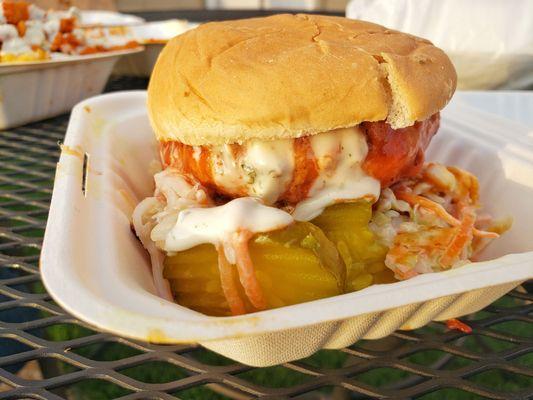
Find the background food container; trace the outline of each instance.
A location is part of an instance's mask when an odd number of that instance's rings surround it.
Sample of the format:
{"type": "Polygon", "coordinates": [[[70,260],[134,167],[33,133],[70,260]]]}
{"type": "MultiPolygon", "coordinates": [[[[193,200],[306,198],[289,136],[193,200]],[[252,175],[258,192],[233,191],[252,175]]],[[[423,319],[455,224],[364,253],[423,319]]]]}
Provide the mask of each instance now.
{"type": "Polygon", "coordinates": [[[158,56],[168,40],[188,30],[198,26],[198,24],[182,20],[174,19],[172,20],[153,22],[129,27],[130,34],[146,49],[143,52],[122,58],[116,65],[112,74],[127,76],[149,77],[150,76],[158,56]]]}
{"type": "Polygon", "coordinates": [[[55,59],[44,61],[28,63],[0,63],[0,129],[5,129],[57,115],[68,111],[77,103],[82,100],[95,95],[101,93],[117,60],[124,55],[140,52],[143,48],[117,51],[81,56],[70,56],[62,55],[55,59]]]}
{"type": "Polygon", "coordinates": [[[112,72],[114,75],[125,76],[150,77],[151,73],[159,55],[166,43],[167,42],[151,42],[143,44],[144,50],[140,53],[128,55],[117,62],[112,72]]]}
{"type": "Polygon", "coordinates": [[[479,176],[482,200],[488,212],[500,216],[510,214],[516,218],[513,229],[489,247],[483,256],[487,261],[474,263],[449,271],[418,276],[406,281],[384,285],[374,285],[361,291],[282,308],[234,317],[209,317],[159,298],[155,293],[147,254],[130,230],[131,213],[138,201],[152,193],[153,181],[150,165],[158,157],[157,146],[147,118],[145,92],[124,92],[87,99],[73,110],[56,176],[50,212],[42,250],[41,269],[44,283],[54,299],[69,312],[101,329],[129,337],[160,343],[196,342],[228,357],[250,365],[267,366],[305,357],[322,348],[336,349],[345,347],[360,339],[378,339],[398,329],[415,329],[433,320],[445,320],[477,311],[529,278],[533,277],[533,215],[529,211],[533,196],[533,143],[522,126],[457,104],[448,106],[443,112],[442,127],[428,151],[428,159],[464,167],[479,176]]]}

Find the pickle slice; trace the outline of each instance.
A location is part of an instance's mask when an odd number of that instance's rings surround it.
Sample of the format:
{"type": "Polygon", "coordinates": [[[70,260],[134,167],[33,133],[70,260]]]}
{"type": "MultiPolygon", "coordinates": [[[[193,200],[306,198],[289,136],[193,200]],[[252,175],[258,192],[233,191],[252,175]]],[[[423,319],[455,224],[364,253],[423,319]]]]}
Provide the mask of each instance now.
{"type": "MultiPolygon", "coordinates": [[[[383,264],[388,249],[379,243],[368,226],[372,213],[372,205],[369,201],[361,200],[356,202],[337,204],[329,207],[311,222],[297,222],[281,230],[255,235],[248,244],[257,280],[260,286],[268,308],[276,308],[359,290],[376,283],[388,283],[394,281],[393,273],[383,264]]],[[[217,251],[212,244],[204,244],[165,258],[164,278],[168,279],[177,302],[187,307],[209,315],[230,315],[230,311],[220,283],[217,251]]],[[[236,279],[236,286],[248,312],[256,311],[245,296],[241,283],[236,279]]]]}
{"type": "Polygon", "coordinates": [[[165,257],[163,275],[169,282],[176,301],[179,304],[203,313],[220,316],[229,315],[229,308],[221,287],[217,263],[217,253],[213,245],[207,244],[203,244],[171,256],[165,257]]]}
{"type": "MultiPolygon", "coordinates": [[[[297,222],[281,230],[255,235],[249,242],[249,250],[257,279],[267,303],[267,308],[275,308],[332,296],[343,293],[346,279],[345,267],[334,245],[319,228],[310,223],[297,222]]],[[[213,245],[204,244],[165,258],[164,277],[169,280],[175,299],[179,304],[209,315],[230,315],[230,311],[222,290],[217,261],[217,251],[213,245]]],[[[240,282],[236,282],[241,297],[246,303],[247,311],[255,311],[247,300],[240,282]]]]}
{"type": "Polygon", "coordinates": [[[385,283],[394,281],[392,274],[388,273],[384,262],[387,251],[386,247],[378,242],[376,236],[368,227],[372,214],[372,204],[366,200],[335,204],[325,209],[323,213],[314,219],[312,223],[321,228],[327,237],[334,243],[346,266],[347,272],[346,291],[350,292],[362,289],[374,283],[385,283]]]}
{"type": "Polygon", "coordinates": [[[249,247],[257,278],[263,290],[264,295],[270,307],[278,307],[332,296],[343,293],[346,279],[346,270],[334,246],[319,228],[308,222],[297,222],[284,229],[264,234],[257,235],[250,243],[249,247]]]}

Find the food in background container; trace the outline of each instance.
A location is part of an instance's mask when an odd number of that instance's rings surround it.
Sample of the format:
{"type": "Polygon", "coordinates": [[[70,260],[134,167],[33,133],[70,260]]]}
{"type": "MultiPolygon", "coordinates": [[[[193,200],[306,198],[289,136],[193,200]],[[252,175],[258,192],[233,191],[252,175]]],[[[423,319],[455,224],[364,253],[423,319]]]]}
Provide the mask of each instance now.
{"type": "Polygon", "coordinates": [[[440,126],[440,112],[455,92],[456,72],[447,55],[428,41],[370,23],[336,17],[301,15],[278,15],[273,17],[205,24],[171,40],[158,58],[148,89],[148,111],[159,145],[163,170],[155,175],[155,193],[141,202],[133,213],[133,224],[138,237],[151,256],[154,284],[160,296],[209,315],[237,315],[285,306],[363,289],[373,284],[409,279],[421,274],[456,269],[468,263],[477,250],[509,228],[510,222],[495,223],[490,216],[477,214],[480,207],[477,178],[466,170],[437,163],[424,163],[425,150],[440,126]]]}
{"type": "Polygon", "coordinates": [[[101,93],[116,62],[124,55],[140,52],[143,48],[130,37],[117,35],[111,37],[80,28],[79,11],[75,7],[65,11],[45,10],[23,1],[0,1],[0,99],[0,130],[57,115],[67,111],[76,103],[88,97],[101,93]]]}
{"type": "Polygon", "coordinates": [[[46,48],[50,46],[50,39],[54,33],[51,29],[52,22],[46,20],[44,11],[33,5],[29,5],[24,2],[4,1],[0,3],[0,41],[1,45],[0,54],[0,61],[4,62],[9,61],[33,61],[47,59],[49,55],[46,48]]]}
{"type": "Polygon", "coordinates": [[[127,37],[117,40],[118,36],[114,37],[101,36],[97,38],[88,34],[92,32],[80,28],[79,17],[79,10],[72,8],[66,11],[43,10],[36,6],[25,2],[3,1],[0,5],[0,62],[29,62],[49,59],[58,54],[80,55],[139,47],[138,43],[127,37]]]}
{"type": "Polygon", "coordinates": [[[85,28],[84,31],[85,41],[87,45],[87,48],[84,53],[85,54],[93,53],[113,49],[113,50],[139,46],[139,42],[132,34],[128,27],[111,27],[107,28],[99,27],[93,27],[91,28],[85,28]]]}

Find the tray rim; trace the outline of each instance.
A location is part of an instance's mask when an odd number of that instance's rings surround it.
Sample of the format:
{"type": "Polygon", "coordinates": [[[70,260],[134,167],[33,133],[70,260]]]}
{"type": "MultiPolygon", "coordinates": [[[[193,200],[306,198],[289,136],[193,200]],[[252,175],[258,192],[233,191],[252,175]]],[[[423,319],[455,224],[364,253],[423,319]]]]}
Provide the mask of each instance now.
{"type": "MultiPolygon", "coordinates": [[[[133,338],[162,343],[182,343],[226,339],[268,333],[346,319],[368,313],[394,309],[398,307],[477,289],[515,282],[522,282],[533,277],[533,251],[507,255],[495,260],[471,264],[466,267],[444,272],[422,275],[406,281],[385,285],[375,285],[361,291],[276,309],[241,316],[223,317],[209,317],[169,302],[159,299],[162,306],[170,305],[176,309],[176,316],[171,321],[123,309],[111,314],[107,309],[110,305],[97,298],[80,307],[80,297],[86,294],[79,281],[69,288],[56,276],[59,266],[56,260],[65,249],[58,249],[56,244],[67,234],[60,223],[65,220],[65,194],[79,186],[81,177],[76,175],[63,176],[60,180],[56,174],[50,212],[41,255],[41,268],[43,281],[48,291],[55,301],[73,315],[94,325],[100,329],[133,338]],[[443,280],[449,283],[447,290],[433,290],[431,297],[413,296],[413,287],[443,280]],[[378,300],[386,293],[389,300],[396,299],[396,304],[392,307],[376,300],[372,306],[353,311],[362,296],[371,296],[378,300]],[[143,326],[158,327],[148,332],[136,326],[139,321],[143,321],[143,326]],[[483,275],[492,279],[489,285],[478,278],[483,275]],[[305,315],[305,320],[295,320],[294,315],[305,315]],[[507,268],[513,266],[513,275],[509,276],[507,268]],[[406,302],[404,296],[409,291],[411,298],[406,302]],[[396,293],[391,296],[391,287],[396,293]]],[[[145,105],[146,91],[128,91],[101,95],[85,100],[74,107],[65,138],[65,145],[75,147],[80,145],[84,130],[81,116],[87,106],[91,107],[95,104],[120,101],[128,101],[140,109],[145,105]]],[[[80,158],[62,150],[59,164],[79,166],[80,158]]],[[[529,147],[530,143],[520,141],[515,133],[506,140],[492,135],[491,141],[512,142],[529,147]]],[[[467,111],[470,115],[481,112],[473,109],[467,111]]],[[[533,158],[527,157],[532,164],[533,158]]],[[[482,118],[488,117],[482,112],[482,118]]],[[[156,296],[147,292],[148,296],[156,296]]],[[[533,155],[533,145],[530,150],[533,155]]]]}
{"type": "Polygon", "coordinates": [[[110,51],[84,55],[65,55],[60,58],[28,62],[10,62],[0,63],[0,75],[21,72],[37,70],[45,68],[86,62],[97,60],[105,59],[138,53],[139,53],[145,50],[144,45],[140,45],[130,49],[114,50],[110,51]]]}

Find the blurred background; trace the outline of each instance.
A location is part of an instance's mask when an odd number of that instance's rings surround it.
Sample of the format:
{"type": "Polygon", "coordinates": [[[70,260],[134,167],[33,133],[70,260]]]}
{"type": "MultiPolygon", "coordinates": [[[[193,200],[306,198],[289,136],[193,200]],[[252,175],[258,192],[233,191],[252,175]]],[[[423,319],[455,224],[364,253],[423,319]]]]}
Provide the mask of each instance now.
{"type": "Polygon", "coordinates": [[[205,8],[210,9],[230,8],[245,9],[279,9],[322,10],[344,12],[344,11],[349,0],[237,0],[40,0],[33,2],[44,8],[67,8],[71,6],[83,8],[115,10],[125,12],[154,11],[184,9],[201,9],[205,8]]]}
{"type": "MultiPolygon", "coordinates": [[[[459,79],[458,88],[465,90],[506,89],[529,89],[533,87],[533,18],[525,17],[533,15],[533,1],[529,0],[445,0],[441,1],[427,0],[235,0],[38,0],[33,2],[45,9],[51,8],[64,9],[74,6],[84,10],[105,10],[136,15],[147,21],[175,18],[186,19],[190,22],[206,21],[204,13],[210,13],[209,19],[214,20],[241,18],[278,12],[316,12],[366,20],[429,39],[449,55],[458,72],[459,79]]],[[[118,73],[131,74],[135,68],[129,67],[129,72],[119,63],[118,73]]],[[[152,65],[145,59],[144,76],[152,65]]],[[[143,64],[141,57],[137,57],[129,63],[143,64]]],[[[97,21],[105,26],[105,21],[98,14],[97,21]]],[[[133,73],[139,75],[140,69],[133,73]]]]}
{"type": "MultiPolygon", "coordinates": [[[[82,17],[104,27],[124,24],[133,26],[126,39],[133,37],[145,46],[143,51],[101,61],[109,64],[98,69],[102,85],[96,92],[145,88],[157,56],[168,39],[205,21],[248,17],[277,12],[317,12],[367,20],[430,39],[449,54],[459,73],[459,89],[476,91],[457,93],[454,99],[533,128],[533,95],[528,90],[512,91],[508,89],[533,89],[533,0],[193,0],[35,0],[30,2],[44,9],[68,9],[73,6],[92,13],[82,17]],[[154,25],[145,22],[171,20],[154,25]],[[97,9],[114,13],[95,13],[97,9]],[[136,18],[129,18],[122,14],[134,14],[136,18]]],[[[427,340],[428,348],[402,359],[429,369],[446,370],[447,377],[456,369],[465,369],[484,354],[491,358],[504,353],[508,359],[514,346],[520,346],[520,364],[533,369],[533,355],[518,337],[531,338],[531,324],[510,320],[493,336],[480,334],[458,339],[440,324],[433,324],[412,333],[412,337],[399,335],[374,342],[361,342],[346,351],[323,351],[299,363],[320,370],[338,371],[363,360],[383,356],[387,367],[395,361],[387,354],[410,342],[427,340]],[[468,358],[447,353],[451,340],[468,358]]],[[[86,327],[69,322],[34,329],[31,334],[56,344],[88,338],[86,344],[72,352],[98,363],[115,362],[162,350],[157,347],[136,346],[126,340],[97,337],[98,333],[86,327]]],[[[48,176],[44,197],[49,196],[56,159],[57,144],[62,138],[69,116],[64,115],[38,124],[26,125],[5,133],[4,148],[17,135],[30,137],[25,143],[44,146],[35,153],[40,160],[47,153],[47,165],[29,164],[27,145],[15,148],[26,156],[14,167],[18,172],[35,169],[38,179],[48,176]]],[[[30,382],[77,372],[78,367],[52,358],[27,357],[25,362],[1,367],[30,382]]],[[[285,388],[302,384],[307,377],[286,365],[259,369],[244,368],[237,376],[258,387],[285,388]]],[[[126,395],[129,391],[110,382],[90,379],[54,389],[55,393],[70,399],[110,399],[126,395]]],[[[190,372],[167,363],[151,361],[119,370],[122,375],[148,384],[169,382],[186,377],[190,372]]],[[[382,367],[361,374],[357,379],[370,387],[380,389],[403,388],[423,381],[416,372],[382,367]]],[[[494,369],[467,377],[472,385],[479,384],[506,393],[533,388],[533,378],[494,369]]],[[[472,322],[505,313],[527,303],[516,293],[500,300],[488,311],[482,311],[469,317],[472,322]]],[[[0,322],[21,323],[47,317],[41,309],[27,307],[23,310],[5,307],[0,312],[0,322]]],[[[187,355],[193,362],[219,369],[230,368],[233,362],[202,349],[191,349],[187,355]]],[[[30,345],[3,337],[0,341],[0,356],[9,356],[31,350],[30,345]]],[[[206,386],[179,393],[183,399],[226,399],[219,389],[215,394],[206,386]]],[[[320,388],[313,397],[298,397],[303,399],[356,398],[343,389],[320,388]]],[[[482,397],[454,389],[443,393],[431,393],[423,399],[477,399],[482,397]]],[[[80,94],[62,109],[30,118],[36,121],[66,112],[79,100],[94,94],[71,90],[80,94]]],[[[16,85],[26,85],[27,89],[18,92],[34,93],[32,85],[45,81],[36,70],[33,82],[21,73],[16,85]]],[[[44,293],[44,288],[39,282],[20,285],[18,296],[25,291],[31,296],[44,293]]],[[[35,205],[35,198],[27,200],[29,208],[20,208],[21,197],[17,193],[12,212],[26,213],[35,205]]],[[[0,131],[22,124],[8,121],[9,112],[1,110],[0,115],[0,131]]],[[[7,157],[2,160],[6,180],[22,179],[7,168],[7,157]]],[[[58,72],[59,79],[47,79],[59,84],[74,73],[58,72]]],[[[0,278],[6,282],[19,276],[3,271],[0,278]]],[[[12,389],[8,384],[0,384],[0,393],[12,389]]],[[[12,113],[24,111],[27,107],[17,104],[12,113]]],[[[14,69],[1,76],[6,81],[10,73],[16,78],[14,69]]],[[[12,203],[0,196],[6,208],[12,203]]],[[[22,190],[4,185],[2,190],[22,190]]],[[[41,96],[42,104],[52,102],[41,96]]],[[[42,235],[42,225],[39,229],[35,236],[42,235]]],[[[21,253],[25,258],[36,254],[21,253]]],[[[486,325],[499,323],[496,318],[486,325]]],[[[6,108],[7,96],[1,101],[6,108]]],[[[23,225],[28,221],[14,221],[23,225]]]]}

